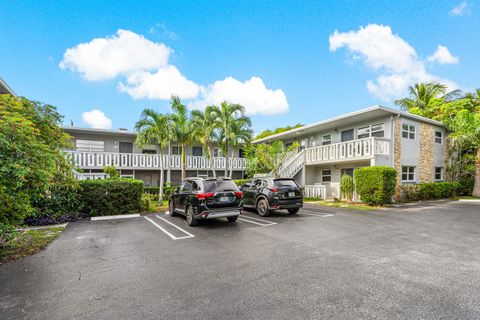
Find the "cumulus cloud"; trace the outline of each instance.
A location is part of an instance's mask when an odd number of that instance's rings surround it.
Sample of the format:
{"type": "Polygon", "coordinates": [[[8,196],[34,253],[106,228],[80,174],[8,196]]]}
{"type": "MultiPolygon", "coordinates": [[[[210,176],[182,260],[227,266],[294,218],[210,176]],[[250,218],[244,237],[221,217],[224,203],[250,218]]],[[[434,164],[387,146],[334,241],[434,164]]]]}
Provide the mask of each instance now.
{"type": "Polygon", "coordinates": [[[471,12],[470,5],[467,1],[463,1],[458,5],[451,9],[452,10],[448,13],[452,16],[463,16],[468,14],[471,12]]]}
{"type": "MultiPolygon", "coordinates": [[[[406,41],[397,35],[393,33],[389,26],[370,24],[365,27],[361,27],[357,30],[346,32],[342,32],[336,31],[330,35],[329,41],[330,51],[336,51],[341,48],[346,48],[354,60],[362,60],[367,67],[375,71],[379,74],[377,79],[367,81],[367,88],[369,92],[383,100],[388,101],[392,99],[401,97],[405,94],[408,87],[418,82],[433,81],[440,81],[449,85],[452,89],[459,87],[452,81],[447,79],[443,79],[431,74],[426,70],[425,61],[418,57],[415,49],[406,41]]],[[[445,62],[445,51],[449,53],[448,49],[442,46],[441,53],[443,62],[445,62]]],[[[434,61],[440,61],[438,56],[434,61]]],[[[450,55],[454,59],[456,58],[450,55]]]]}
{"type": "Polygon", "coordinates": [[[258,77],[252,77],[244,82],[242,82],[232,77],[228,77],[223,80],[216,81],[207,87],[202,89],[201,95],[199,99],[191,104],[191,108],[203,108],[208,105],[215,104],[219,104],[224,101],[241,104],[246,108],[246,112],[251,115],[256,114],[262,114],[271,115],[283,113],[288,110],[288,103],[285,93],[280,89],[273,90],[266,87],[262,79],[258,77]]]}
{"type": "Polygon", "coordinates": [[[436,51],[430,56],[426,59],[430,62],[436,62],[440,64],[458,64],[459,62],[459,58],[452,55],[446,46],[438,45],[436,51]]]}
{"type": "Polygon", "coordinates": [[[92,109],[91,111],[83,112],[82,115],[83,122],[90,126],[91,127],[97,129],[111,129],[112,125],[112,121],[101,111],[97,109],[92,109]]]}
{"type": "Polygon", "coordinates": [[[142,36],[127,30],[117,30],[116,35],[104,38],[96,38],[89,42],[80,44],[65,51],[63,59],[58,66],[62,69],[68,69],[79,73],[87,80],[92,81],[107,80],[112,79],[120,75],[126,75],[139,70],[149,70],[161,68],[167,65],[169,56],[172,51],[169,47],[161,43],[155,43],[147,39],[142,36]]]}

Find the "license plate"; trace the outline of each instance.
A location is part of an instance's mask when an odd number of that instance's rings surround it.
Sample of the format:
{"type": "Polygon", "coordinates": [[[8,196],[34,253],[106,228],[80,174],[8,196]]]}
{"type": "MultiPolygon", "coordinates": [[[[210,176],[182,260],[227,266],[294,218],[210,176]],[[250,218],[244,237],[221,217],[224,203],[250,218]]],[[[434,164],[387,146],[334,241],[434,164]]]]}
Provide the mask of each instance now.
{"type": "Polygon", "coordinates": [[[288,195],[290,197],[295,197],[295,192],[289,192],[288,195]]]}
{"type": "Polygon", "coordinates": [[[220,202],[228,202],[229,200],[229,198],[227,197],[220,197],[220,202]]]}

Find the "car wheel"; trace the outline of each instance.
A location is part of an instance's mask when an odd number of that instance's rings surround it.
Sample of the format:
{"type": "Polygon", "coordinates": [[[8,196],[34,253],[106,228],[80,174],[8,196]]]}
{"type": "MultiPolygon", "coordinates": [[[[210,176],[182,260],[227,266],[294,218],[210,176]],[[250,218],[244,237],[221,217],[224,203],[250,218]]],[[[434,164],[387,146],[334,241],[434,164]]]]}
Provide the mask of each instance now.
{"type": "Polygon", "coordinates": [[[169,208],[170,216],[172,217],[176,215],[175,210],[174,204],[173,201],[169,201],[169,208]]]}
{"type": "Polygon", "coordinates": [[[237,220],[238,216],[230,216],[232,217],[227,217],[228,222],[235,222],[237,220]]]}
{"type": "Polygon", "coordinates": [[[194,210],[192,206],[188,206],[186,212],[188,213],[186,214],[187,224],[190,226],[196,226],[198,223],[194,216],[194,210]]]}
{"type": "Polygon", "coordinates": [[[268,201],[264,199],[260,199],[257,203],[256,209],[259,215],[263,217],[265,217],[270,215],[270,211],[268,203],[268,201]]]}
{"type": "Polygon", "coordinates": [[[294,208],[296,209],[288,209],[289,214],[293,214],[291,215],[295,214],[299,212],[299,208],[294,208]]]}

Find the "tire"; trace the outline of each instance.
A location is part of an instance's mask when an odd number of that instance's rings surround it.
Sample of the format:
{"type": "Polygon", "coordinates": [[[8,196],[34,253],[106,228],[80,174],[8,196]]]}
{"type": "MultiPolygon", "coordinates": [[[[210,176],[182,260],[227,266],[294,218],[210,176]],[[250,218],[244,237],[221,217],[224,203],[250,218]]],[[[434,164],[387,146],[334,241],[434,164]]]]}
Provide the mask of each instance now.
{"type": "Polygon", "coordinates": [[[173,200],[169,201],[169,206],[170,216],[172,217],[176,215],[173,201],[171,201],[173,200]]]}
{"type": "Polygon", "coordinates": [[[232,223],[236,221],[238,217],[239,216],[230,216],[232,217],[227,217],[228,222],[232,223]]]}
{"type": "Polygon", "coordinates": [[[186,210],[186,217],[188,226],[190,226],[192,227],[197,225],[198,224],[198,220],[195,219],[194,214],[194,210],[192,206],[188,206],[186,210]]]}
{"type": "Polygon", "coordinates": [[[268,201],[265,199],[263,198],[257,201],[256,209],[258,214],[263,217],[266,217],[270,215],[270,211],[268,201]]]}
{"type": "Polygon", "coordinates": [[[300,209],[298,208],[294,208],[296,209],[288,209],[289,214],[294,215],[292,214],[296,214],[298,213],[300,209]]]}

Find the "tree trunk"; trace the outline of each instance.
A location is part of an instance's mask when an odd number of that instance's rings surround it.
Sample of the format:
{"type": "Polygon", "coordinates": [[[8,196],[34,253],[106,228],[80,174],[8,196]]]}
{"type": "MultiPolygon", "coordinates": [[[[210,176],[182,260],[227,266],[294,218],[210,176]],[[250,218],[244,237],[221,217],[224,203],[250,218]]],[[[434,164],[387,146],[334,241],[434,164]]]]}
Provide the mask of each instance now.
{"type": "Polygon", "coordinates": [[[231,160],[232,164],[230,167],[230,172],[229,177],[232,178],[233,174],[233,163],[234,159],[235,149],[233,149],[232,152],[231,160]]]}
{"type": "Polygon", "coordinates": [[[210,162],[210,166],[212,169],[214,179],[215,177],[216,179],[215,163],[214,159],[213,159],[210,146],[207,143],[207,154],[210,162]]]}
{"type": "Polygon", "coordinates": [[[226,145],[225,152],[226,150],[225,155],[225,162],[226,160],[225,167],[224,176],[227,177],[228,175],[228,142],[226,145]]]}
{"type": "Polygon", "coordinates": [[[186,162],[185,147],[185,143],[181,144],[182,148],[181,155],[181,172],[182,182],[186,177],[186,162]]]}
{"type": "Polygon", "coordinates": [[[161,151],[161,147],[159,147],[160,152],[159,153],[160,161],[159,159],[160,169],[160,176],[159,195],[159,204],[161,207],[163,200],[163,193],[164,175],[163,156],[162,152],[161,151]]]}
{"type": "Polygon", "coordinates": [[[477,148],[477,153],[475,167],[475,175],[474,186],[472,194],[472,196],[476,197],[480,197],[480,144],[477,148]]]}

